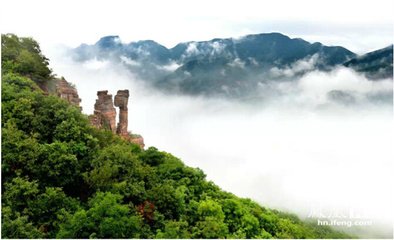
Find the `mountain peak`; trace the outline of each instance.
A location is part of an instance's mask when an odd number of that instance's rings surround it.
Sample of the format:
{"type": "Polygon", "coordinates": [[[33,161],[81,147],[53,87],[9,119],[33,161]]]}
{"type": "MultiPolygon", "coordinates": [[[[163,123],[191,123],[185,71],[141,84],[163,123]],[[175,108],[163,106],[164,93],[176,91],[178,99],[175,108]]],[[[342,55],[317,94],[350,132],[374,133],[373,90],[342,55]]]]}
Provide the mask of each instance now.
{"type": "MultiPolygon", "coordinates": [[[[313,65],[311,69],[324,70],[328,71],[339,65],[350,66],[358,71],[378,73],[372,76],[379,78],[383,76],[389,76],[393,70],[389,71],[392,66],[392,50],[390,46],[384,52],[377,52],[359,59],[357,55],[343,47],[335,46],[326,46],[319,42],[311,43],[300,38],[292,38],[276,31],[269,33],[252,34],[239,38],[216,38],[206,41],[192,41],[180,43],[169,49],[152,40],[144,40],[122,44],[118,36],[107,36],[100,39],[96,45],[91,48],[87,46],[76,49],[77,57],[84,60],[96,57],[117,59],[123,63],[122,59],[126,57],[136,63],[125,65],[142,79],[148,81],[160,89],[167,89],[189,94],[223,94],[227,96],[242,96],[254,91],[259,82],[293,79],[294,75],[288,78],[286,74],[274,75],[270,69],[286,69],[301,61],[309,61],[313,58],[313,65]],[[382,68],[385,74],[379,74],[382,68]],[[354,60],[346,64],[350,59],[354,60]]],[[[307,70],[299,72],[297,76],[305,74],[307,70]]]]}
{"type": "Polygon", "coordinates": [[[107,36],[100,38],[100,39],[95,45],[100,47],[103,48],[110,48],[115,46],[121,44],[120,37],[117,35],[109,35],[111,36],[107,36]]]}
{"type": "Polygon", "coordinates": [[[290,37],[287,36],[281,33],[277,32],[270,32],[272,33],[268,33],[250,34],[245,36],[244,38],[247,39],[257,39],[261,38],[274,39],[286,39],[290,40],[290,37]]]}
{"type": "Polygon", "coordinates": [[[374,80],[378,79],[393,78],[393,44],[384,48],[370,52],[361,56],[358,56],[342,64],[347,67],[350,67],[359,72],[363,73],[370,79],[374,80]]]}

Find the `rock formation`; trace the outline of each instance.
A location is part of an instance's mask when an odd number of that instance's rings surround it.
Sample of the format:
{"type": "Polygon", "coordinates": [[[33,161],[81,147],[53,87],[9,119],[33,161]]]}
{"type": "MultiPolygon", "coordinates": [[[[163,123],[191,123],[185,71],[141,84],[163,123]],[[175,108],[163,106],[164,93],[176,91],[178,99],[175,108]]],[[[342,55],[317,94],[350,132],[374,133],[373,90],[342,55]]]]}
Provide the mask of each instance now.
{"type": "Polygon", "coordinates": [[[111,94],[108,94],[108,91],[97,91],[98,98],[94,106],[94,114],[89,116],[90,121],[92,125],[98,128],[105,128],[110,130],[114,133],[116,133],[123,138],[133,143],[138,144],[142,148],[144,148],[144,140],[142,136],[132,133],[128,131],[128,108],[129,90],[119,90],[115,96],[115,101],[113,103],[111,94]],[[116,111],[114,105],[119,108],[119,122],[116,129],[116,111]]]}
{"type": "Polygon", "coordinates": [[[115,99],[114,103],[116,107],[119,107],[119,120],[117,128],[117,134],[121,136],[128,136],[128,111],[127,104],[128,106],[129,91],[127,90],[118,90],[117,94],[115,95],[115,99]]]}
{"type": "Polygon", "coordinates": [[[80,106],[81,99],[79,98],[78,93],[75,87],[74,87],[68,82],[63,78],[56,80],[56,94],[61,98],[66,100],[70,103],[76,106],[80,107],[81,111],[82,109],[80,106]]]}
{"type": "Polygon", "coordinates": [[[144,145],[144,140],[142,136],[137,134],[130,134],[129,137],[129,141],[138,145],[142,148],[144,148],[145,144],[144,145]]]}
{"type": "MultiPolygon", "coordinates": [[[[107,129],[117,134],[126,140],[139,145],[142,148],[144,148],[144,141],[143,137],[137,134],[133,134],[128,131],[128,110],[129,90],[118,90],[113,102],[112,94],[111,96],[106,89],[105,91],[98,91],[97,94],[98,98],[95,103],[93,115],[89,116],[90,123],[97,128],[102,129],[102,128],[107,129]],[[119,121],[116,127],[116,110],[114,106],[119,107],[119,121]]],[[[79,97],[76,88],[73,86],[63,78],[58,79],[57,78],[49,88],[51,93],[56,92],[56,95],[74,105],[78,106],[82,110],[80,106],[81,99],[79,97]]]]}
{"type": "Polygon", "coordinates": [[[116,109],[115,109],[113,104],[112,95],[107,93],[109,92],[107,91],[98,91],[97,94],[98,98],[94,106],[94,113],[92,117],[90,117],[90,120],[92,124],[98,128],[106,128],[114,133],[116,133],[116,109]]]}

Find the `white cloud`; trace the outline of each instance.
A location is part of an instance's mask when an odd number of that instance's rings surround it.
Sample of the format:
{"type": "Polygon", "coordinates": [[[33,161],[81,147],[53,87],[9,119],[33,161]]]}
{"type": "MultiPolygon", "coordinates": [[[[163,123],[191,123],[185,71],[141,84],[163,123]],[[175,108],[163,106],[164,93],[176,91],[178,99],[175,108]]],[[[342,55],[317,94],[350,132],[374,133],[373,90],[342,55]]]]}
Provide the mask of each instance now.
{"type": "Polygon", "coordinates": [[[248,58],[249,60],[254,66],[258,66],[259,64],[256,60],[255,58],[251,57],[248,58]]]}
{"type": "Polygon", "coordinates": [[[363,76],[350,69],[342,67],[339,67],[333,71],[327,72],[314,71],[307,74],[299,80],[298,86],[301,90],[301,95],[308,101],[318,104],[322,104],[327,102],[327,93],[333,90],[338,90],[348,92],[362,97],[371,94],[382,92],[392,92],[393,84],[392,79],[377,81],[369,81],[363,76]]]}
{"type": "Polygon", "coordinates": [[[146,56],[146,57],[150,56],[150,52],[148,50],[144,49],[144,48],[143,46],[139,46],[139,47],[135,49],[138,55],[142,56],[146,56]]]}
{"type": "Polygon", "coordinates": [[[293,70],[294,71],[298,73],[299,72],[308,71],[314,69],[319,57],[319,55],[317,54],[315,54],[308,58],[303,60],[299,60],[292,64],[291,67],[293,70]]]}
{"type": "Polygon", "coordinates": [[[244,68],[245,66],[245,62],[244,62],[239,58],[235,58],[234,61],[233,61],[227,64],[232,67],[244,68]]]}
{"type": "MultiPolygon", "coordinates": [[[[392,104],[393,84],[393,80],[389,79],[374,81],[368,80],[365,76],[345,67],[338,67],[328,72],[315,70],[307,73],[294,79],[267,81],[262,82],[258,84],[260,95],[266,101],[270,101],[269,107],[275,111],[276,108],[280,109],[287,108],[295,109],[299,111],[315,111],[319,109],[325,111],[348,112],[349,109],[378,108],[382,107],[392,109],[392,104]],[[353,104],[350,106],[345,106],[348,104],[353,104]]],[[[274,68],[270,70],[278,71],[281,76],[288,72],[289,76],[293,76],[296,71],[291,68],[281,69],[274,68]]]]}
{"type": "Polygon", "coordinates": [[[128,65],[133,66],[141,66],[141,63],[140,63],[129,58],[125,56],[121,56],[120,59],[121,57],[121,61],[128,65]]]}
{"type": "Polygon", "coordinates": [[[173,72],[181,66],[182,65],[178,64],[174,61],[170,62],[169,64],[160,66],[159,65],[155,66],[159,69],[161,69],[169,72],[173,72]]]}
{"type": "Polygon", "coordinates": [[[188,57],[194,55],[198,55],[200,52],[197,47],[197,43],[196,42],[192,42],[187,45],[187,48],[185,52],[185,56],[188,57]]]}
{"type": "Polygon", "coordinates": [[[184,71],[184,74],[188,77],[192,76],[192,74],[188,71],[184,71]]]}
{"type": "Polygon", "coordinates": [[[110,39],[114,42],[112,43],[118,44],[122,44],[123,43],[120,37],[118,36],[116,36],[110,39]]]}
{"type": "MultiPolygon", "coordinates": [[[[143,135],[147,146],[155,146],[180,158],[188,165],[201,168],[207,176],[221,187],[240,196],[251,198],[266,206],[287,210],[305,216],[313,209],[317,207],[330,211],[334,210],[362,212],[372,219],[374,228],[383,226],[386,231],[391,229],[393,203],[393,147],[394,141],[391,106],[389,110],[361,103],[359,106],[316,111],[316,105],[321,103],[318,98],[333,89],[359,92],[364,94],[375,91],[387,90],[392,82],[370,82],[361,76],[349,70],[340,68],[332,73],[312,72],[297,82],[285,82],[275,85],[262,87],[273,89],[286,93],[282,99],[277,96],[267,106],[263,104],[249,105],[218,99],[166,95],[147,88],[131,74],[118,66],[108,64],[98,70],[50,56],[54,70],[76,84],[81,97],[84,111],[88,113],[92,112],[97,90],[108,90],[113,94],[119,89],[130,89],[129,118],[129,127],[132,131],[143,135]]],[[[362,229],[357,233],[366,234],[362,229]]]]}
{"type": "Polygon", "coordinates": [[[211,43],[210,45],[213,50],[212,49],[211,55],[219,54],[224,51],[225,46],[226,45],[222,44],[221,43],[216,41],[216,42],[211,43]]]}
{"type": "Polygon", "coordinates": [[[97,60],[97,58],[95,58],[84,62],[82,65],[83,67],[91,70],[95,70],[102,69],[108,66],[109,65],[109,61],[103,60],[97,60]]]}
{"type": "Polygon", "coordinates": [[[308,71],[312,70],[314,69],[317,62],[318,62],[319,57],[318,53],[304,59],[299,60],[291,64],[291,66],[283,68],[274,67],[270,69],[270,72],[273,77],[282,77],[280,76],[289,77],[293,77],[298,74],[308,71]]]}

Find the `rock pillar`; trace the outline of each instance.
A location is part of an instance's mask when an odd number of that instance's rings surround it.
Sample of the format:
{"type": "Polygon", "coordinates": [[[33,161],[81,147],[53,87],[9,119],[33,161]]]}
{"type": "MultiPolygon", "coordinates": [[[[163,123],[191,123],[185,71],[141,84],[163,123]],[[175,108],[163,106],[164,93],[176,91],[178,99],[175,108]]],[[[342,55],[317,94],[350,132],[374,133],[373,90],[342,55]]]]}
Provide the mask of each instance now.
{"type": "Polygon", "coordinates": [[[142,136],[136,134],[132,134],[128,132],[128,108],[129,90],[119,90],[115,96],[113,103],[112,96],[108,91],[97,91],[98,98],[94,106],[94,114],[89,116],[89,119],[92,125],[100,129],[105,128],[110,130],[120,136],[124,139],[130,142],[137,144],[142,148],[144,148],[144,140],[142,136]],[[116,129],[116,111],[114,105],[119,108],[119,122],[116,129]]]}
{"type": "Polygon", "coordinates": [[[115,100],[114,103],[117,108],[118,106],[120,111],[119,114],[119,122],[117,128],[117,134],[121,136],[128,136],[128,107],[129,91],[127,90],[119,90],[115,96],[115,100]]]}
{"type": "Polygon", "coordinates": [[[107,91],[98,91],[97,94],[98,98],[94,106],[94,115],[96,115],[98,120],[99,120],[101,126],[96,126],[98,127],[102,127],[107,128],[113,132],[114,133],[116,133],[116,110],[113,105],[112,95],[107,93],[109,92],[107,91]]]}

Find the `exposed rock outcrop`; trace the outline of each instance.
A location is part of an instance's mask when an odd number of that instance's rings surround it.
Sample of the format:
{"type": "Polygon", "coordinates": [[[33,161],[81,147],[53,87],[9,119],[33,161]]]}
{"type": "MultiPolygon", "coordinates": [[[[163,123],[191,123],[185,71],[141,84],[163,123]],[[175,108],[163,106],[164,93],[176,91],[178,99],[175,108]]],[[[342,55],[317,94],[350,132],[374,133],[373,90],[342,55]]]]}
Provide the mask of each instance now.
{"type": "Polygon", "coordinates": [[[144,148],[144,140],[142,136],[134,134],[128,131],[128,108],[129,90],[119,90],[115,96],[115,102],[112,101],[112,95],[107,93],[108,91],[97,91],[98,98],[94,106],[94,114],[89,116],[89,119],[92,125],[98,128],[103,128],[111,130],[114,134],[115,132],[123,138],[133,143],[138,144],[142,148],[144,148]],[[116,129],[116,110],[114,106],[119,107],[119,122],[116,129]]]}
{"type": "Polygon", "coordinates": [[[129,134],[129,141],[138,145],[142,148],[144,148],[144,146],[145,146],[143,137],[141,135],[133,134],[129,134]]]}
{"type": "Polygon", "coordinates": [[[128,106],[129,90],[118,90],[117,94],[115,95],[115,99],[114,103],[117,108],[118,106],[120,111],[119,114],[119,120],[117,128],[117,134],[121,136],[128,136],[128,110],[127,106],[128,106]]]}
{"type": "Polygon", "coordinates": [[[115,109],[113,104],[112,95],[107,93],[109,92],[107,91],[98,91],[97,94],[98,98],[94,106],[94,114],[90,118],[91,123],[98,128],[106,128],[113,132],[114,133],[116,133],[116,109],[115,109]]]}
{"type": "Polygon", "coordinates": [[[62,78],[57,80],[56,83],[56,94],[61,98],[66,100],[70,103],[76,106],[80,107],[81,111],[82,109],[80,106],[81,99],[80,99],[76,88],[73,86],[62,77],[62,78]]]}

